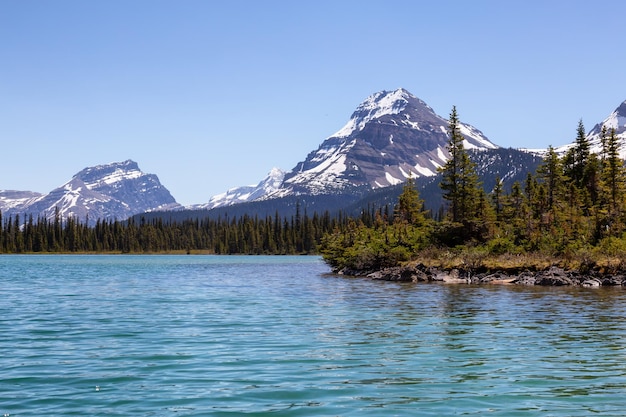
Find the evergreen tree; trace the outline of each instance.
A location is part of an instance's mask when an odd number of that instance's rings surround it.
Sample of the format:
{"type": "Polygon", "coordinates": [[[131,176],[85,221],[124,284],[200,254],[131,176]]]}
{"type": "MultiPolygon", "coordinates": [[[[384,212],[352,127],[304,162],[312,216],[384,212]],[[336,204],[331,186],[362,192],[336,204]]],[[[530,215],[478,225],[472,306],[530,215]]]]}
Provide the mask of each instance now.
{"type": "Polygon", "coordinates": [[[546,184],[547,192],[547,206],[548,210],[553,210],[560,201],[562,195],[565,182],[562,163],[561,162],[553,147],[549,146],[548,151],[542,163],[537,170],[539,178],[546,184]]]}
{"type": "Polygon", "coordinates": [[[453,108],[450,116],[448,128],[449,140],[447,147],[450,157],[446,164],[440,170],[442,176],[442,180],[440,186],[444,193],[443,197],[449,202],[450,206],[449,210],[450,220],[455,223],[461,223],[466,224],[476,219],[481,189],[475,165],[470,159],[468,154],[464,147],[463,142],[464,138],[460,131],[460,124],[455,106],[453,108]]]}
{"type": "Polygon", "coordinates": [[[497,175],[494,188],[491,195],[492,203],[494,207],[496,217],[496,221],[500,222],[502,219],[503,195],[503,183],[499,175],[498,177],[497,175]]]}
{"type": "MultiPolygon", "coordinates": [[[[570,196],[578,199],[582,209],[588,213],[598,199],[601,163],[597,155],[590,152],[590,145],[586,135],[583,121],[579,120],[576,137],[574,145],[565,156],[563,160],[564,174],[576,188],[570,196]]],[[[601,143],[604,145],[605,140],[604,135],[606,133],[601,133],[601,143]]],[[[600,157],[604,160],[604,151],[600,157]]]]}
{"type": "Polygon", "coordinates": [[[624,167],[624,162],[620,157],[620,148],[621,144],[615,133],[615,129],[612,129],[604,139],[603,144],[603,150],[604,158],[601,165],[599,192],[600,196],[597,207],[596,218],[596,238],[599,239],[607,235],[612,236],[617,236],[621,233],[623,226],[622,212],[624,211],[624,196],[625,188],[624,177],[626,174],[624,167]]]}
{"type": "Polygon", "coordinates": [[[623,199],[624,187],[624,163],[620,157],[620,148],[621,144],[615,132],[615,128],[612,128],[606,140],[606,160],[604,166],[602,178],[609,191],[610,199],[609,197],[611,211],[614,212],[618,210],[619,205],[623,199]]]}
{"type": "Polygon", "coordinates": [[[419,193],[415,187],[415,183],[411,175],[409,176],[398,199],[398,203],[395,208],[394,213],[394,220],[397,221],[405,222],[412,225],[418,226],[423,224],[425,217],[423,210],[423,202],[419,197],[419,193]]]}
{"type": "Polygon", "coordinates": [[[564,160],[564,174],[580,189],[585,188],[585,175],[590,156],[590,146],[586,136],[584,125],[581,119],[579,121],[577,129],[577,134],[574,145],[567,153],[564,160]]]}

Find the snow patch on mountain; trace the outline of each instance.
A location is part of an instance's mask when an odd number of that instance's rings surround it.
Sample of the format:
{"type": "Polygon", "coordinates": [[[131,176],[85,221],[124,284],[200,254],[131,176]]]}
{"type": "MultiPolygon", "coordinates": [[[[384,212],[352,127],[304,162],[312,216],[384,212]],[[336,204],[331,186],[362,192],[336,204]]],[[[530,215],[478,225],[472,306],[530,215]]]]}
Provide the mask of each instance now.
{"type": "Polygon", "coordinates": [[[385,172],[385,178],[389,184],[394,185],[396,185],[401,183],[405,180],[404,179],[400,179],[395,177],[388,172],[385,172]]]}
{"type": "Polygon", "coordinates": [[[43,196],[43,194],[35,192],[28,191],[6,190],[0,190],[0,212],[6,213],[11,210],[28,205],[31,202],[43,196]]]}
{"type": "Polygon", "coordinates": [[[436,172],[429,168],[420,166],[421,165],[416,165],[415,168],[418,173],[422,176],[432,176],[436,175],[436,172]]]}
{"type": "Polygon", "coordinates": [[[327,183],[339,186],[342,181],[336,182],[337,176],[346,170],[346,153],[356,144],[356,140],[353,140],[348,143],[343,143],[338,146],[332,146],[328,149],[320,148],[309,161],[312,168],[306,169],[304,164],[299,165],[299,169],[294,176],[285,181],[286,184],[321,183],[327,183]]]}
{"type": "Polygon", "coordinates": [[[461,133],[465,138],[463,142],[463,146],[467,149],[495,149],[499,147],[494,144],[487,139],[482,132],[472,126],[464,123],[459,123],[459,129],[461,133]]]}
{"type": "Polygon", "coordinates": [[[406,90],[401,88],[390,93],[382,91],[370,96],[363,102],[359,105],[346,125],[330,137],[342,138],[347,137],[358,131],[362,130],[364,126],[372,120],[379,118],[386,115],[394,115],[404,111],[409,102],[410,93],[406,90]]]}
{"type": "Polygon", "coordinates": [[[125,181],[139,178],[144,174],[138,169],[133,169],[126,171],[121,168],[117,167],[113,172],[95,180],[91,182],[84,184],[90,189],[99,187],[104,186],[108,186],[125,181]]]}

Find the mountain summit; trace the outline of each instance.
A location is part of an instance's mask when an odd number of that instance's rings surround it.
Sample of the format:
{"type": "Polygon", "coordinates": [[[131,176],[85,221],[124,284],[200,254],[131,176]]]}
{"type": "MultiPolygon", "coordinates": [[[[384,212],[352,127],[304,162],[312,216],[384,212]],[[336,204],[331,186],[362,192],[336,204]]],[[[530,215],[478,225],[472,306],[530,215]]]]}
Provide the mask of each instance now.
{"type": "MultiPolygon", "coordinates": [[[[448,121],[435,113],[427,104],[403,88],[392,91],[381,91],[370,96],[358,106],[345,126],[323,142],[321,146],[285,176],[283,187],[284,191],[315,194],[330,193],[352,186],[367,186],[371,188],[380,188],[404,182],[409,177],[435,176],[438,168],[444,165],[448,158],[447,146],[448,140],[448,121]]],[[[465,148],[470,149],[497,149],[478,129],[466,124],[461,124],[461,132],[465,137],[465,148]]]]}
{"type": "MultiPolygon", "coordinates": [[[[372,189],[381,188],[401,183],[410,177],[436,176],[437,169],[445,164],[449,157],[447,149],[448,137],[448,121],[434,112],[426,103],[401,87],[396,90],[378,92],[366,98],[355,110],[346,124],[338,131],[329,137],[314,151],[285,175],[281,185],[274,190],[261,196],[256,194],[256,200],[304,194],[313,195],[341,193],[350,188],[366,187],[372,189]]],[[[498,147],[476,128],[462,123],[460,127],[465,139],[466,149],[494,149],[498,147]]],[[[221,195],[211,199],[212,207],[232,204],[234,199],[221,195]]],[[[227,193],[239,195],[238,202],[243,202],[242,197],[248,190],[235,188],[227,193]]]]}

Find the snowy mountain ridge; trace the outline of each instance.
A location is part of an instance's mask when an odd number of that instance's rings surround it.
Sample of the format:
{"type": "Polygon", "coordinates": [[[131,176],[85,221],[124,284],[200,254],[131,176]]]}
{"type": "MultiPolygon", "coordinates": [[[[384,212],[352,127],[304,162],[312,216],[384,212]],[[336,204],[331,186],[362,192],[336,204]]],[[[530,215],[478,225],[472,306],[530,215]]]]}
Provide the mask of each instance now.
{"type": "Polygon", "coordinates": [[[237,187],[232,188],[225,192],[211,197],[208,203],[194,205],[185,207],[192,210],[199,209],[211,209],[217,207],[225,206],[244,202],[257,200],[278,190],[282,183],[286,172],[277,168],[273,168],[264,179],[256,185],[237,187]]]}
{"type": "MultiPolygon", "coordinates": [[[[410,176],[416,178],[436,175],[439,168],[448,161],[447,142],[447,120],[437,115],[427,104],[402,88],[393,91],[380,91],[368,97],[358,106],[344,126],[328,138],[293,169],[285,173],[283,183],[266,193],[258,193],[253,196],[240,193],[237,202],[263,200],[298,195],[340,194],[354,187],[382,188],[402,183],[410,176]]],[[[587,135],[591,152],[602,153],[601,132],[603,125],[609,133],[613,127],[622,145],[620,149],[620,157],[626,160],[626,100],[604,120],[593,127],[587,135]]],[[[460,129],[465,138],[464,145],[467,150],[494,150],[499,148],[480,131],[467,123],[461,123],[460,129]]],[[[213,197],[212,208],[233,204],[235,200],[220,199],[213,197]]],[[[546,149],[519,149],[524,152],[540,157],[546,154],[546,149]]],[[[574,145],[574,142],[555,148],[557,153],[563,154],[574,145]]]]}

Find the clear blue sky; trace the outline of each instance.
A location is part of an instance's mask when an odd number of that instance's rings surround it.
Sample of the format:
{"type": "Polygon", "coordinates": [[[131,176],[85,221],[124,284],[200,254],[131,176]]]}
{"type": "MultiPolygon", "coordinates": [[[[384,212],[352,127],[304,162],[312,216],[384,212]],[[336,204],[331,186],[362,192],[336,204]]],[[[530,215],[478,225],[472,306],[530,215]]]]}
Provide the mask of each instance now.
{"type": "Polygon", "coordinates": [[[625,2],[620,0],[398,1],[273,1],[145,0],[67,1],[0,0],[0,188],[49,192],[85,167],[129,159],[137,161],[144,172],[155,173],[181,204],[201,203],[231,187],[258,183],[273,166],[289,170],[346,123],[357,104],[374,92],[404,87],[430,105],[439,114],[447,117],[454,104],[462,121],[474,125],[500,146],[542,148],[574,141],[578,120],[582,118],[588,130],[609,115],[626,97],[625,2]]]}

